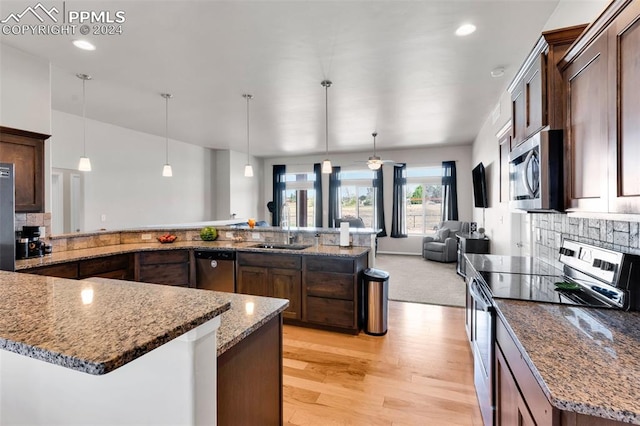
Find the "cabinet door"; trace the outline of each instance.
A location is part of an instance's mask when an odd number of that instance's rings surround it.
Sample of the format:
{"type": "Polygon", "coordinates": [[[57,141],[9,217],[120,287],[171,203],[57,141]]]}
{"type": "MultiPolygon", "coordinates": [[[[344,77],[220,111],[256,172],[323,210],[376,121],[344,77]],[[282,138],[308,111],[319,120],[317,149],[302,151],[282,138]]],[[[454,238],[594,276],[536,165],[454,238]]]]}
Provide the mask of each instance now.
{"type": "Polygon", "coordinates": [[[524,85],[521,81],[514,89],[511,94],[512,112],[512,125],[511,150],[524,141],[525,127],[525,104],[524,85]]]}
{"type": "Polygon", "coordinates": [[[299,270],[281,269],[272,269],[270,272],[271,289],[270,296],[289,300],[289,306],[283,313],[284,318],[301,319],[301,273],[299,270]]]}
{"type": "Polygon", "coordinates": [[[546,91],[545,54],[540,54],[535,62],[534,61],[525,74],[523,78],[524,104],[524,139],[526,139],[541,129],[547,123],[547,106],[546,91]]]}
{"type": "Polygon", "coordinates": [[[518,420],[518,400],[519,392],[517,386],[506,361],[498,345],[496,345],[495,352],[496,357],[495,361],[496,373],[495,371],[496,413],[496,426],[503,426],[518,425],[517,418],[518,420]]]}
{"type": "Polygon", "coordinates": [[[564,71],[565,85],[567,96],[566,161],[565,166],[566,174],[565,191],[567,199],[567,209],[602,212],[608,210],[607,166],[608,124],[608,53],[606,33],[604,33],[564,71]]]}
{"type": "Polygon", "coordinates": [[[74,279],[78,279],[78,262],[69,262],[55,265],[41,267],[32,269],[24,270],[25,273],[41,275],[63,278],[74,279]]]}
{"type": "Polygon", "coordinates": [[[269,269],[264,267],[242,266],[238,268],[236,287],[238,293],[269,297],[270,294],[269,289],[269,269]]]}
{"type": "Polygon", "coordinates": [[[615,63],[617,85],[610,85],[611,93],[615,93],[615,101],[611,105],[610,111],[616,111],[618,116],[610,115],[610,142],[609,149],[612,154],[610,162],[610,211],[620,213],[640,213],[640,91],[640,3],[634,1],[615,19],[609,31],[609,46],[611,64],[615,63]],[[616,132],[616,125],[620,126],[616,132]]]}
{"type": "Polygon", "coordinates": [[[0,127],[0,162],[15,163],[15,212],[44,212],[44,141],[48,136],[19,130],[0,127]]]}

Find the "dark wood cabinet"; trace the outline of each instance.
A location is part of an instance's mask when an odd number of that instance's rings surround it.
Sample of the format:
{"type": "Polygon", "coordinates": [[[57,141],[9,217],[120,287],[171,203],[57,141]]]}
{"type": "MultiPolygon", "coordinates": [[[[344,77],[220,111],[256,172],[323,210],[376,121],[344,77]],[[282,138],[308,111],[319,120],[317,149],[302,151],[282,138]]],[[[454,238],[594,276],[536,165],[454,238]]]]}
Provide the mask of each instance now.
{"type": "Polygon", "coordinates": [[[565,183],[566,205],[568,209],[603,212],[608,211],[608,166],[606,154],[608,150],[608,89],[605,83],[609,78],[607,61],[608,47],[606,34],[603,34],[576,59],[565,71],[567,98],[567,126],[565,130],[565,164],[569,165],[565,183]]]}
{"type": "Polygon", "coordinates": [[[640,123],[637,118],[640,113],[640,100],[637,89],[640,82],[640,5],[637,1],[614,0],[575,43],[562,60],[561,67],[565,85],[566,112],[565,179],[567,206],[570,210],[632,214],[640,213],[640,170],[637,166],[640,162],[640,123]]]}
{"type": "Polygon", "coordinates": [[[457,273],[466,278],[466,261],[464,256],[466,253],[477,254],[490,254],[490,240],[485,237],[481,238],[478,236],[467,234],[458,234],[457,237],[458,241],[457,264],[457,273]]]}
{"type": "Polygon", "coordinates": [[[44,142],[51,136],[42,134],[4,127],[0,127],[0,162],[11,163],[15,164],[15,209],[16,213],[33,212],[44,212],[44,142]]]}
{"type": "Polygon", "coordinates": [[[283,313],[283,318],[287,319],[298,320],[302,318],[301,287],[301,268],[302,260],[300,255],[294,255],[271,253],[246,253],[240,252],[237,256],[237,277],[236,288],[238,293],[249,294],[261,296],[289,299],[289,305],[283,313]]]}
{"type": "Polygon", "coordinates": [[[326,256],[309,256],[304,258],[303,281],[303,304],[304,320],[312,324],[343,329],[356,334],[360,330],[362,321],[361,314],[362,286],[360,282],[362,271],[368,266],[368,259],[365,255],[357,258],[350,258],[326,256]]]}
{"type": "Polygon", "coordinates": [[[188,287],[192,286],[190,276],[190,259],[189,250],[156,250],[158,251],[140,252],[135,255],[135,280],[143,282],[188,287]]]}
{"type": "Polygon", "coordinates": [[[120,254],[115,255],[80,261],[78,265],[78,278],[81,279],[91,277],[99,277],[126,280],[134,280],[134,263],[132,254],[120,254]]]}
{"type": "Polygon", "coordinates": [[[511,94],[512,109],[511,126],[511,148],[514,148],[548,125],[550,129],[561,129],[564,125],[564,107],[562,86],[563,82],[562,77],[556,66],[559,59],[564,55],[571,44],[585,29],[586,25],[581,25],[544,32],[528,56],[508,89],[511,94]]]}
{"type": "Polygon", "coordinates": [[[19,271],[25,273],[49,276],[53,277],[73,279],[78,279],[78,262],[67,262],[64,263],[47,266],[32,268],[23,271],[19,271]]]}

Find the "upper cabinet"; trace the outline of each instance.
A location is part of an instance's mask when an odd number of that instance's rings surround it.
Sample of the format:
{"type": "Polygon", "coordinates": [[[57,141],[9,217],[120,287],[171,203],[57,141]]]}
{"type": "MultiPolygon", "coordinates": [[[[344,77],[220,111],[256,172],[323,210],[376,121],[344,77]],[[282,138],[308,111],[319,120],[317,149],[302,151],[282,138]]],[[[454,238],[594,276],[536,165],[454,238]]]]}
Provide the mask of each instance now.
{"type": "Polygon", "coordinates": [[[33,212],[44,212],[44,141],[50,137],[48,135],[8,128],[0,126],[0,162],[15,164],[15,209],[16,213],[33,212]]]}
{"type": "Polygon", "coordinates": [[[566,207],[571,210],[635,214],[640,213],[640,123],[640,91],[640,2],[629,0],[617,0],[612,2],[567,52],[561,63],[562,74],[565,86],[566,114],[565,135],[565,181],[566,207]]]}
{"type": "Polygon", "coordinates": [[[587,26],[581,25],[545,32],[540,39],[525,61],[508,89],[511,95],[512,109],[512,122],[511,149],[519,145],[541,129],[547,126],[552,129],[562,129],[564,122],[564,106],[562,101],[563,85],[562,77],[556,66],[557,62],[562,58],[570,46],[587,26]]]}

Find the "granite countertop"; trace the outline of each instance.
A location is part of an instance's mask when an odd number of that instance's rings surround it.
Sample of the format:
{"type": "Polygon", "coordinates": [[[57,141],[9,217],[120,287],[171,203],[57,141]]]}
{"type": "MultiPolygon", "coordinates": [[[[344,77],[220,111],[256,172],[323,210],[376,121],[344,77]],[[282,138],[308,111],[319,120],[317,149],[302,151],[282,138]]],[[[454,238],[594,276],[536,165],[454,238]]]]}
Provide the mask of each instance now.
{"type": "Polygon", "coordinates": [[[131,361],[210,320],[228,310],[230,306],[229,299],[221,293],[135,282],[119,282],[113,283],[91,282],[0,271],[0,348],[36,359],[91,374],[105,374],[131,361]]]}
{"type": "MultiPolygon", "coordinates": [[[[210,292],[217,294],[221,299],[230,301],[230,308],[221,315],[221,324],[217,332],[217,356],[219,356],[259,328],[264,324],[286,309],[289,304],[288,300],[240,294],[220,292],[210,292]]],[[[85,281],[104,283],[117,283],[128,282],[119,280],[106,278],[93,277],[82,280],[85,281]]]]}
{"type": "Polygon", "coordinates": [[[344,247],[324,245],[312,246],[302,250],[295,250],[264,248],[253,247],[261,242],[207,241],[178,241],[168,244],[163,244],[153,241],[146,243],[118,244],[84,249],[60,251],[41,257],[20,260],[16,260],[16,271],[38,267],[125,253],[132,253],[142,251],[189,249],[220,250],[227,250],[280,253],[306,255],[357,257],[370,251],[369,247],[344,247]]]}
{"type": "Polygon", "coordinates": [[[640,424],[640,335],[640,312],[627,312],[610,309],[598,309],[500,299],[494,299],[499,315],[503,318],[530,368],[551,404],[559,409],[635,424],[640,424]]]}

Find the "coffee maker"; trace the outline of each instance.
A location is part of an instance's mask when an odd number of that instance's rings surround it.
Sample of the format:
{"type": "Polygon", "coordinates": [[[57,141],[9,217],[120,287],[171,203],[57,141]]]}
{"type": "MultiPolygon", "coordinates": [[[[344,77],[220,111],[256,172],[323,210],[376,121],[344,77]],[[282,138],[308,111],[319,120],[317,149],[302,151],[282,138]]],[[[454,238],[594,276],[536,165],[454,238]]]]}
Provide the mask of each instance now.
{"type": "Polygon", "coordinates": [[[41,234],[40,231],[40,227],[36,226],[23,226],[19,238],[16,243],[16,257],[21,258],[26,255],[26,258],[39,257],[44,256],[44,244],[40,239],[41,234]]]}

